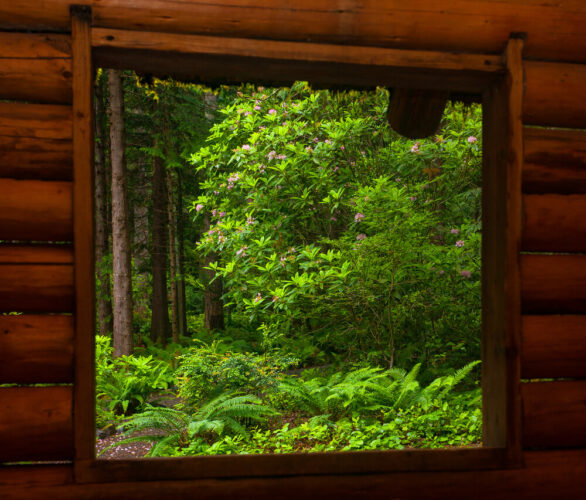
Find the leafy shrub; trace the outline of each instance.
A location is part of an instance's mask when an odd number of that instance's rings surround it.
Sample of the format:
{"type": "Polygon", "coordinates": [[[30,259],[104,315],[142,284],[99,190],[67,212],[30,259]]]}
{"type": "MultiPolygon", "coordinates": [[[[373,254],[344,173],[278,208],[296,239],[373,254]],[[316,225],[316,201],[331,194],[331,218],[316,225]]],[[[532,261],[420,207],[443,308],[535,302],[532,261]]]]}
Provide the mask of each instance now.
{"type": "Polygon", "coordinates": [[[276,385],[284,371],[298,362],[295,357],[289,355],[242,353],[223,350],[221,342],[213,342],[209,346],[202,343],[199,347],[192,347],[188,352],[181,356],[177,373],[177,383],[180,396],[189,404],[194,405],[225,392],[240,391],[256,394],[267,390],[276,385]]]}
{"type": "Polygon", "coordinates": [[[112,349],[109,337],[96,336],[96,384],[97,406],[97,423],[99,427],[109,424],[112,420],[139,410],[147,403],[150,396],[157,392],[167,390],[173,383],[173,374],[168,364],[162,361],[156,360],[151,356],[123,356],[119,358],[112,358],[112,349]]]}

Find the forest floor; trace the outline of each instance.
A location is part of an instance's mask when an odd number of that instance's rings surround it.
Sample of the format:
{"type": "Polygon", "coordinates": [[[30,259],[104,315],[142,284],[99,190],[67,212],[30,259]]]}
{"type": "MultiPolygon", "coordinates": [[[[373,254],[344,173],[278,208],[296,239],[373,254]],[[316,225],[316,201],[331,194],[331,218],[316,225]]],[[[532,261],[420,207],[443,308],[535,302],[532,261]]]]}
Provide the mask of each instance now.
{"type": "MultiPolygon", "coordinates": [[[[99,459],[115,460],[126,459],[134,459],[143,458],[148,453],[152,446],[152,443],[145,441],[140,441],[122,444],[116,444],[126,438],[121,432],[113,435],[96,439],[96,454],[99,459]]],[[[135,433],[134,436],[147,435],[152,435],[154,432],[144,431],[141,433],[135,433]]]]}

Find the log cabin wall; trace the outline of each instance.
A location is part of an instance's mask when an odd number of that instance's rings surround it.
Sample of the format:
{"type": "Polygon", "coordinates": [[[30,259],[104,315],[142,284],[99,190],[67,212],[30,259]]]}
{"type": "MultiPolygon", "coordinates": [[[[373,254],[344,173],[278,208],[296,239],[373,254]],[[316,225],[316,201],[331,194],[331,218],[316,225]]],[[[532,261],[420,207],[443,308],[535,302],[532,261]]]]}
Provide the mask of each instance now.
{"type": "MultiPolygon", "coordinates": [[[[0,72],[0,312],[19,311],[23,315],[0,316],[0,384],[16,384],[0,388],[0,463],[0,498],[112,498],[221,497],[296,498],[300,496],[362,496],[366,498],[502,498],[506,497],[577,498],[584,494],[586,463],[586,100],[586,7],[581,0],[569,0],[561,6],[530,0],[492,1],[444,0],[439,8],[434,1],[396,2],[313,0],[292,8],[286,1],[234,0],[227,5],[187,1],[151,0],[142,4],[128,0],[84,1],[94,7],[93,24],[100,27],[336,43],[416,49],[502,53],[510,32],[527,32],[524,55],[523,148],[521,235],[519,257],[521,276],[521,323],[520,381],[514,381],[521,395],[522,464],[507,470],[438,471],[351,475],[315,475],[217,480],[131,482],[122,480],[97,484],[76,482],[72,463],[80,436],[73,436],[74,360],[88,354],[75,351],[76,308],[89,306],[76,303],[75,239],[77,251],[91,243],[91,231],[74,224],[74,195],[77,184],[89,181],[74,174],[73,138],[84,109],[72,111],[74,75],[69,1],[47,0],[40,6],[32,0],[13,0],[0,6],[0,72]]],[[[77,150],[78,163],[89,153],[77,150]]]]}

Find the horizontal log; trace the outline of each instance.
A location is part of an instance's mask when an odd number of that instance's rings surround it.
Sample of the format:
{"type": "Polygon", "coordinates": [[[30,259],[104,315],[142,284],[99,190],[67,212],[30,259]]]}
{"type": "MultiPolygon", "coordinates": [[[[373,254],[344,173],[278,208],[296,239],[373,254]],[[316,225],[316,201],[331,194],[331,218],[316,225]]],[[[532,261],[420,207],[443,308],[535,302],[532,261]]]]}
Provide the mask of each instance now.
{"type": "Polygon", "coordinates": [[[96,28],[92,30],[92,46],[142,50],[172,52],[185,54],[239,56],[269,59],[381,66],[392,66],[406,68],[418,68],[460,71],[474,71],[490,73],[504,70],[502,58],[497,56],[463,53],[388,49],[388,48],[276,41],[194,35],[182,35],[166,33],[105,29],[96,28]]]}
{"type": "MultiPolygon", "coordinates": [[[[26,464],[24,465],[15,465],[0,467],[0,488],[3,486],[15,486],[15,487],[47,485],[60,485],[73,483],[73,466],[70,464],[61,464],[57,465],[51,464],[26,464]]],[[[0,490],[0,497],[4,497],[2,492],[0,490]]]]}
{"type": "Polygon", "coordinates": [[[17,137],[24,137],[42,139],[72,140],[72,113],[71,106],[4,102],[0,102],[0,136],[17,137]]]}
{"type": "Polygon", "coordinates": [[[521,377],[526,378],[575,378],[586,377],[586,315],[553,315],[549,316],[523,316],[522,327],[521,377]]]}
{"type": "Polygon", "coordinates": [[[522,255],[521,260],[521,283],[522,309],[525,314],[559,314],[586,313],[586,255],[522,255]]]}
{"type": "Polygon", "coordinates": [[[29,245],[7,244],[0,244],[0,264],[73,264],[73,248],[69,245],[29,245]]]}
{"type": "Polygon", "coordinates": [[[24,100],[42,103],[70,103],[72,99],[71,88],[71,59],[26,59],[0,58],[0,99],[24,100]]]}
{"type": "Polygon", "coordinates": [[[0,312],[73,312],[74,302],[74,285],[73,266],[67,265],[0,265],[0,312]]]}
{"type": "Polygon", "coordinates": [[[57,386],[47,387],[24,387],[0,388],[0,443],[0,462],[8,462],[36,460],[67,460],[73,458],[72,391],[71,387],[57,386]]]}
{"type": "Polygon", "coordinates": [[[525,448],[558,448],[573,447],[577,448],[586,446],[586,380],[566,381],[524,383],[520,386],[524,411],[523,444],[525,448]]]}
{"type": "Polygon", "coordinates": [[[528,193],[558,193],[563,194],[586,193],[586,130],[555,129],[524,127],[524,154],[525,160],[523,174],[523,192],[528,193]]]}
{"type": "Polygon", "coordinates": [[[547,252],[586,252],[586,194],[570,195],[547,194],[545,195],[527,195],[523,196],[524,214],[522,237],[522,250],[526,251],[547,252]]]}
{"type": "Polygon", "coordinates": [[[0,178],[7,178],[68,181],[73,179],[72,168],[72,142],[68,140],[59,140],[19,137],[0,136],[0,178]]]}
{"type": "Polygon", "coordinates": [[[0,47],[2,47],[0,54],[0,58],[32,59],[49,58],[67,58],[71,57],[71,49],[70,36],[66,35],[50,33],[41,34],[37,33],[30,33],[0,32],[0,47]]]}
{"type": "Polygon", "coordinates": [[[50,315],[30,315],[0,316],[0,383],[73,383],[73,351],[74,325],[72,316],[50,315]]]}
{"type": "Polygon", "coordinates": [[[526,83],[523,115],[525,124],[531,125],[550,126],[574,128],[586,128],[586,103],[583,98],[586,87],[586,64],[568,64],[532,61],[526,61],[525,66],[525,74],[526,83]]]}
{"type": "Polygon", "coordinates": [[[18,180],[0,178],[0,239],[5,240],[40,241],[69,241],[73,240],[72,217],[72,182],[48,181],[18,180]]]}
{"type": "Polygon", "coordinates": [[[12,500],[38,498],[58,498],[64,500],[76,500],[81,498],[89,500],[103,499],[108,500],[136,498],[157,500],[161,498],[217,498],[221,499],[244,498],[266,499],[333,498],[381,499],[398,498],[453,499],[473,499],[527,498],[540,499],[563,498],[578,498],[582,495],[584,478],[586,471],[586,450],[553,450],[549,451],[528,451],[524,453],[525,466],[506,470],[420,472],[350,475],[309,475],[292,477],[237,478],[228,481],[213,479],[194,481],[130,481],[81,484],[69,481],[65,484],[48,486],[39,481],[31,483],[32,471],[25,484],[10,484],[0,490],[0,494],[12,500]]]}
{"type": "Polygon", "coordinates": [[[378,86],[449,90],[458,93],[481,93],[491,81],[485,73],[465,71],[438,71],[432,79],[428,70],[409,68],[398,70],[394,67],[376,65],[331,63],[312,61],[275,59],[237,56],[204,55],[100,47],[93,50],[96,66],[118,69],[132,69],[138,72],[162,75],[169,75],[178,80],[205,83],[211,86],[247,82],[273,86],[290,85],[297,80],[309,81],[314,88],[345,88],[370,89],[378,86]]]}
{"type": "MultiPolygon", "coordinates": [[[[92,6],[93,26],[121,29],[200,34],[280,40],[291,40],[418,49],[429,49],[466,52],[502,53],[511,32],[527,32],[525,53],[528,58],[574,61],[586,61],[586,41],[582,33],[586,18],[582,0],[567,0],[563,2],[544,2],[540,0],[510,0],[506,2],[479,0],[449,0],[439,3],[434,0],[344,2],[337,0],[300,0],[293,3],[287,0],[235,0],[228,2],[151,0],[142,2],[131,0],[85,0],[81,3],[92,6]]],[[[0,4],[0,28],[62,30],[70,30],[69,0],[44,0],[40,6],[37,0],[13,0],[0,4]]]]}

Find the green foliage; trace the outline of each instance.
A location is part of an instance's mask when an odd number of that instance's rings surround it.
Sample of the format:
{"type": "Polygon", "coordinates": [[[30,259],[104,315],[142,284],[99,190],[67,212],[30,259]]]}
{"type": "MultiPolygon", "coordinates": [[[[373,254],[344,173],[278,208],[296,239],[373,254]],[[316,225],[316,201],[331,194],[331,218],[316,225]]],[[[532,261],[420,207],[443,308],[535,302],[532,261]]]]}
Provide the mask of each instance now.
{"type": "Polygon", "coordinates": [[[201,195],[192,203],[194,217],[210,216],[212,225],[196,246],[201,253],[218,257],[209,267],[223,281],[225,306],[249,319],[251,328],[256,328],[266,348],[280,347],[304,337],[310,337],[307,353],[328,352],[330,362],[341,356],[347,360],[367,359],[376,363],[407,365],[419,360],[438,374],[448,362],[448,369],[479,357],[480,263],[480,107],[448,106],[441,132],[433,138],[414,143],[396,135],[386,123],[387,91],[334,93],[313,90],[300,81],[289,89],[242,88],[232,103],[219,110],[225,118],[211,129],[208,144],[191,157],[193,163],[204,179],[200,184],[201,195]]]}
{"type": "Polygon", "coordinates": [[[122,442],[145,441],[151,441],[155,443],[149,452],[149,456],[166,456],[173,453],[173,448],[177,450],[187,446],[193,440],[213,440],[214,436],[237,435],[248,438],[248,431],[243,423],[258,422],[265,422],[271,416],[276,414],[275,410],[263,404],[260,398],[252,395],[245,395],[234,393],[224,393],[207,402],[193,413],[170,408],[149,406],[141,413],[135,414],[125,421],[124,427],[126,435],[146,430],[150,431],[148,435],[128,438],[122,442]],[[162,432],[152,435],[153,428],[162,432]]]}
{"type": "Polygon", "coordinates": [[[208,346],[202,342],[199,346],[193,347],[181,356],[176,374],[179,395],[189,404],[193,405],[222,393],[234,391],[245,391],[249,393],[257,394],[275,387],[279,380],[283,371],[296,364],[297,360],[292,356],[288,355],[268,354],[260,355],[256,354],[226,351],[221,342],[214,341],[208,346]]]}
{"type": "Polygon", "coordinates": [[[153,394],[166,390],[174,383],[173,375],[169,365],[162,361],[156,360],[151,356],[123,356],[119,358],[112,358],[112,348],[108,337],[96,336],[96,372],[97,424],[99,428],[111,424],[113,420],[119,420],[120,416],[128,415],[143,408],[153,394]]]}

